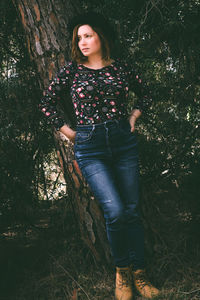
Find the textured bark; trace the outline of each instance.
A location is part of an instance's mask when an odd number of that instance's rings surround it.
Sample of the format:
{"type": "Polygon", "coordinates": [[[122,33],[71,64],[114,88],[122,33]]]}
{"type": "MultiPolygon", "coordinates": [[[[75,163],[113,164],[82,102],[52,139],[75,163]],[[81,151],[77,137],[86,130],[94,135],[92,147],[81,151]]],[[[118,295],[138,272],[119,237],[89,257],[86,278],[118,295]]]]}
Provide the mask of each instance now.
{"type": "MultiPolygon", "coordinates": [[[[54,77],[56,70],[63,65],[69,59],[70,47],[69,34],[67,30],[67,24],[69,19],[81,9],[80,0],[12,0],[17,10],[25,32],[27,47],[30,57],[35,64],[38,71],[38,79],[41,89],[46,88],[50,80],[54,77]]],[[[73,202],[76,216],[80,226],[81,237],[91,250],[93,254],[98,260],[102,259],[110,260],[110,252],[106,236],[104,222],[102,213],[96,201],[84,180],[76,162],[74,159],[73,148],[72,144],[60,133],[54,131],[55,142],[59,159],[64,172],[65,179],[67,183],[68,193],[73,202]]],[[[68,105],[68,111],[66,116],[68,124],[72,124],[73,118],[73,110],[72,105],[68,105]]]]}

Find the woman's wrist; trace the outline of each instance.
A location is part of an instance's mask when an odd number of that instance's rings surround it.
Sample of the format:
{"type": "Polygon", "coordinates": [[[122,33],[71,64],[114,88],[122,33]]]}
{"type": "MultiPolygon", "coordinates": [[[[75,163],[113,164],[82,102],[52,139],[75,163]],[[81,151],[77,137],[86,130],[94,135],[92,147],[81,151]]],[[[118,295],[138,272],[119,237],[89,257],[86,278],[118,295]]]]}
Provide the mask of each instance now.
{"type": "Polygon", "coordinates": [[[137,119],[137,116],[135,114],[131,114],[130,117],[133,118],[137,119]]]}
{"type": "Polygon", "coordinates": [[[131,118],[135,118],[135,119],[139,118],[142,113],[141,112],[139,109],[135,109],[131,112],[130,117],[131,118]]]}
{"type": "Polygon", "coordinates": [[[77,131],[75,131],[69,127],[69,126],[65,124],[66,125],[64,125],[60,128],[60,132],[64,134],[69,140],[73,141],[75,140],[76,132],[77,131]]]}

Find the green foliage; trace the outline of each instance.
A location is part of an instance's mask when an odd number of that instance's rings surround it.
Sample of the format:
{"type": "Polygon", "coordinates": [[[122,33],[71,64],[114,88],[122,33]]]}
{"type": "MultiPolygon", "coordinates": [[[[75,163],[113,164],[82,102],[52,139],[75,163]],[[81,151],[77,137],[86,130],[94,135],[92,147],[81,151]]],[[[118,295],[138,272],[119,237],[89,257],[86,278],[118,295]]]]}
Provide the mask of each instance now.
{"type": "Polygon", "coordinates": [[[37,77],[33,66],[30,62],[25,48],[23,32],[15,11],[10,2],[11,1],[2,1],[1,20],[0,28],[2,41],[0,49],[1,64],[0,65],[1,72],[0,77],[0,134],[1,138],[0,147],[0,171],[1,175],[0,180],[0,193],[1,197],[0,208],[0,214],[1,224],[10,224],[17,221],[24,223],[31,223],[33,218],[33,208],[37,206],[39,181],[41,185],[44,184],[42,163],[44,155],[48,154],[52,150],[53,144],[53,140],[50,128],[48,130],[41,120],[41,115],[37,107],[41,93],[38,87],[37,77]]]}

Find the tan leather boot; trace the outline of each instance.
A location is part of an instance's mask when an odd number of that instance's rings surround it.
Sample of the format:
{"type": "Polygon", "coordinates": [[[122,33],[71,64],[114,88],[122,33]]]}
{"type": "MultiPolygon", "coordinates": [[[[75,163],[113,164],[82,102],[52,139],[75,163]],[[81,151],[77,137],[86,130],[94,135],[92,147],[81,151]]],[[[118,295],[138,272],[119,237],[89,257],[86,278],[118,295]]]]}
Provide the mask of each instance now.
{"type": "Polygon", "coordinates": [[[133,299],[132,284],[132,276],[130,267],[120,268],[117,267],[116,270],[116,281],[115,296],[116,300],[131,300],[133,299]]]}
{"type": "Polygon", "coordinates": [[[140,295],[146,298],[151,299],[159,295],[159,290],[152,285],[146,278],[146,274],[145,270],[136,270],[138,271],[133,271],[133,278],[135,286],[140,295]]]}

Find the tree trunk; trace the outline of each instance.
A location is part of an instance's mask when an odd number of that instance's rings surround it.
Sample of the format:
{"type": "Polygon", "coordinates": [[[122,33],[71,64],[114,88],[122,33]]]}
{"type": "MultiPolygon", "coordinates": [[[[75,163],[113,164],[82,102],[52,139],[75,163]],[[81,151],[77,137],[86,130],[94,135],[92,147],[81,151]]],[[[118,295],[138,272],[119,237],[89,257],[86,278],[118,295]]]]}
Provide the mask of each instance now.
{"type": "MultiPolygon", "coordinates": [[[[38,78],[41,89],[47,88],[49,82],[54,76],[56,71],[69,59],[70,47],[69,34],[67,30],[67,25],[69,18],[78,13],[81,8],[81,0],[12,0],[19,14],[25,32],[27,48],[31,59],[35,64],[38,72],[38,78]]],[[[108,263],[110,260],[110,252],[105,231],[105,226],[101,210],[83,178],[76,161],[74,160],[73,145],[61,134],[54,131],[55,142],[59,159],[63,169],[69,196],[72,199],[77,219],[80,227],[81,237],[90,249],[97,260],[105,259],[108,263]]],[[[71,104],[66,116],[66,122],[72,125],[73,119],[73,108],[71,104]]]]}

